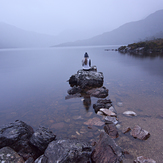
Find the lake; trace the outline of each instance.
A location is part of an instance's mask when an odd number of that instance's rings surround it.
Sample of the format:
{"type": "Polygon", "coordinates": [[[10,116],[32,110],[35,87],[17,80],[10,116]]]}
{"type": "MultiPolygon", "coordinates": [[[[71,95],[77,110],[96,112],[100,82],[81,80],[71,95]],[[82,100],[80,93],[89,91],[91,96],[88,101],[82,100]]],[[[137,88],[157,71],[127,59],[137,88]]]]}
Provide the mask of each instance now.
{"type": "Polygon", "coordinates": [[[116,51],[108,50],[116,48],[120,46],[98,46],[94,47],[66,47],[34,49],[0,49],[0,56],[0,125],[7,124],[18,119],[23,121],[34,128],[35,131],[39,126],[44,126],[50,129],[57,135],[57,139],[68,137],[73,137],[90,141],[98,140],[99,133],[103,130],[103,126],[90,129],[83,123],[94,117],[100,117],[94,112],[93,105],[98,99],[94,97],[91,98],[91,105],[89,109],[85,109],[83,102],[83,97],[64,100],[70,87],[67,80],[81,68],[81,61],[85,52],[88,52],[93,65],[97,65],[97,71],[104,73],[104,85],[109,91],[109,95],[107,98],[111,99],[118,114],[120,125],[118,129],[119,133],[119,137],[115,141],[123,149],[130,153],[123,158],[125,163],[133,161],[136,157],[142,155],[154,159],[157,163],[161,163],[163,159],[163,143],[162,139],[163,131],[163,57],[158,55],[146,56],[140,55],[122,54],[116,51]],[[122,130],[128,126],[132,127],[136,124],[140,126],[151,134],[150,138],[145,141],[141,141],[132,137],[129,133],[123,134],[122,130]],[[136,112],[138,116],[134,117],[127,117],[122,113],[128,110],[136,112]]]}

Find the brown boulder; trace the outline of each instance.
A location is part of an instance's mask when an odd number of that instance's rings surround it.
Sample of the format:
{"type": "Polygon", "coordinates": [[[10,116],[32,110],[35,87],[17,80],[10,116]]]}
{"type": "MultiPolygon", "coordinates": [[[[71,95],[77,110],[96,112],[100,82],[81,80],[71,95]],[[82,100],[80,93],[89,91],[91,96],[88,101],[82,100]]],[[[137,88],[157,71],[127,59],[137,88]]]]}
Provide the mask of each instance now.
{"type": "Polygon", "coordinates": [[[91,158],[92,158],[92,162],[95,163],[114,163],[112,162],[120,163],[122,160],[122,151],[121,149],[115,142],[111,137],[104,132],[103,131],[100,135],[99,141],[98,142],[95,147],[95,149],[93,150],[91,158]]]}

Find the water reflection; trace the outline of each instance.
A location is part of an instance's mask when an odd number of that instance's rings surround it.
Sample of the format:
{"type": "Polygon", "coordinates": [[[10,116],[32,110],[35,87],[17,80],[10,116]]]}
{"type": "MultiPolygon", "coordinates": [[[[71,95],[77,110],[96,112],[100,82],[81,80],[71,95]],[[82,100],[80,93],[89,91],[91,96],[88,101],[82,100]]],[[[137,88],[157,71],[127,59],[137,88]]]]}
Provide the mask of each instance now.
{"type": "Polygon", "coordinates": [[[83,98],[84,98],[83,101],[83,106],[85,107],[86,111],[88,111],[91,105],[91,99],[90,95],[84,95],[83,98]]]}

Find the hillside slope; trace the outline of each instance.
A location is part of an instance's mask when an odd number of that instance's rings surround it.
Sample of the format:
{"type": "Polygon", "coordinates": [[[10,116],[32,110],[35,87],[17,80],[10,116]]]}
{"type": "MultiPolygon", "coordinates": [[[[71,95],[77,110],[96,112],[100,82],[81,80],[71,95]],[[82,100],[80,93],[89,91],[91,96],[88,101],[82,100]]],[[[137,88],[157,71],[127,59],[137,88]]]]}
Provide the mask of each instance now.
{"type": "Polygon", "coordinates": [[[110,32],[107,32],[97,36],[91,38],[86,40],[81,40],[79,41],[66,43],[58,45],[59,46],[77,46],[81,45],[85,46],[90,45],[115,45],[119,44],[119,45],[123,44],[127,44],[131,43],[136,42],[147,39],[147,38],[156,37],[160,38],[163,37],[162,33],[163,31],[163,10],[160,10],[150,15],[146,18],[142,20],[128,23],[123,25],[116,29],[110,32]],[[160,35],[161,33],[161,37],[160,35]]]}

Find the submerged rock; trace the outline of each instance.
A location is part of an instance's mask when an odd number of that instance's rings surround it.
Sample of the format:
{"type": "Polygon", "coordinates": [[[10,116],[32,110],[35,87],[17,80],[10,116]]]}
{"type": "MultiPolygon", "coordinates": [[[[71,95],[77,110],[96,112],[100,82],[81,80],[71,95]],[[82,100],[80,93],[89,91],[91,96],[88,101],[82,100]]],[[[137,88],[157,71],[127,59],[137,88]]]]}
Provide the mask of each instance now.
{"type": "Polygon", "coordinates": [[[104,125],[104,121],[103,123],[98,117],[94,117],[94,118],[87,120],[89,121],[84,122],[85,125],[91,126],[95,125],[96,126],[100,126],[104,125]]]}
{"type": "Polygon", "coordinates": [[[135,138],[137,138],[141,140],[145,140],[149,138],[150,137],[150,133],[147,131],[141,128],[140,126],[136,125],[135,126],[133,129],[132,128],[130,134],[135,138]]]}
{"type": "Polygon", "coordinates": [[[91,71],[78,70],[77,73],[77,74],[71,76],[69,80],[70,87],[71,86],[78,86],[83,89],[87,89],[92,88],[101,87],[103,85],[103,81],[104,77],[102,72],[97,72],[97,68],[94,66],[91,71]]]}
{"type": "Polygon", "coordinates": [[[140,156],[136,158],[138,159],[133,162],[136,163],[156,163],[156,161],[152,160],[154,159],[143,157],[145,156],[140,156]]]}
{"type": "Polygon", "coordinates": [[[92,157],[91,157],[93,162],[96,163],[110,163],[108,162],[112,163],[114,162],[116,163],[120,163],[122,160],[122,151],[121,149],[115,142],[111,137],[104,132],[103,131],[100,135],[99,141],[97,143],[95,147],[95,148],[92,153],[92,157]]]}
{"type": "Polygon", "coordinates": [[[11,162],[16,163],[24,163],[24,162],[23,158],[18,155],[14,150],[9,147],[4,147],[0,149],[0,162],[3,163],[13,163],[11,162]]]}
{"type": "Polygon", "coordinates": [[[123,112],[124,115],[129,116],[137,116],[137,114],[135,112],[131,111],[127,111],[123,112]]]}

